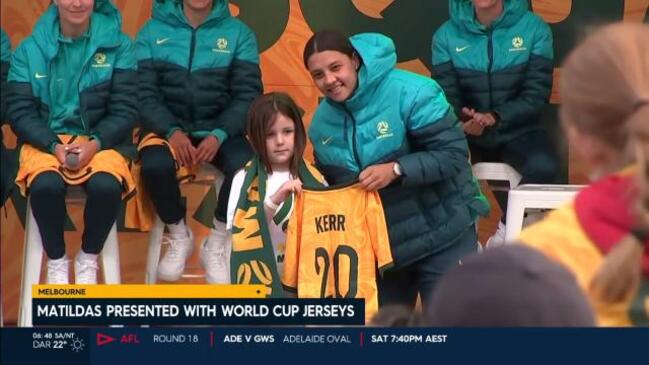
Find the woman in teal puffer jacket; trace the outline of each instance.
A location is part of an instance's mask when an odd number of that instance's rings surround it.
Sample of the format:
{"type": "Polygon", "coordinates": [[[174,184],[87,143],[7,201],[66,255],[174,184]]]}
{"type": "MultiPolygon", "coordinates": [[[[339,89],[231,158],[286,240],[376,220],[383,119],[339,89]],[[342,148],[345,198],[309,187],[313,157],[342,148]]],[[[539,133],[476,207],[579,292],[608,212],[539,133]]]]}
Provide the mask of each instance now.
{"type": "Polygon", "coordinates": [[[477,249],[475,220],[488,211],[488,205],[480,193],[469,164],[467,143],[457,119],[442,90],[435,81],[413,73],[395,69],[397,59],[394,43],[388,37],[378,34],[359,34],[348,39],[333,31],[323,31],[313,35],[304,49],[304,62],[318,88],[326,96],[316,111],[309,130],[309,137],[314,147],[316,164],[329,183],[338,184],[356,180],[368,190],[378,190],[383,202],[395,267],[385,273],[378,281],[380,305],[403,304],[414,306],[418,294],[427,302],[439,277],[465,255],[477,249]]]}
{"type": "Polygon", "coordinates": [[[55,0],[34,26],[32,34],[21,43],[14,55],[8,77],[7,114],[20,145],[20,164],[16,181],[23,195],[29,193],[31,207],[42,238],[43,246],[48,257],[47,284],[67,284],[69,280],[64,235],[66,188],[71,185],[83,185],[87,196],[81,249],[75,260],[75,284],[96,284],[97,258],[116,219],[122,198],[133,192],[135,186],[129,171],[127,158],[129,150],[135,152],[131,142],[132,129],[137,113],[137,94],[135,58],[132,42],[121,30],[121,17],[115,5],[108,0],[55,0]]]}
{"type": "MultiPolygon", "coordinates": [[[[16,160],[15,151],[6,149],[3,142],[3,133],[0,129],[0,206],[4,205],[14,185],[13,181],[16,171],[16,160]]],[[[11,45],[8,35],[0,28],[0,81],[1,85],[0,90],[0,126],[5,123],[6,105],[6,86],[7,76],[10,64],[11,54],[11,45]]]]}

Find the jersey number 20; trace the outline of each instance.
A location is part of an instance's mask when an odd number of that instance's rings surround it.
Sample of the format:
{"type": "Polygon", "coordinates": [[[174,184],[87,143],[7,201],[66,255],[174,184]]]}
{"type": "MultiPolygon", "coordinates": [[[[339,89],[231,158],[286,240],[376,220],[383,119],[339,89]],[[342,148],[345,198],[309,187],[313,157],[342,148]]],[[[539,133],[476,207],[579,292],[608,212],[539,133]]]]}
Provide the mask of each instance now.
{"type": "MultiPolygon", "coordinates": [[[[356,252],[352,247],[345,245],[339,245],[333,255],[334,282],[335,298],[355,298],[358,290],[358,256],[356,252]],[[343,295],[340,290],[340,259],[343,255],[348,257],[349,261],[348,290],[346,294],[343,295]]],[[[320,295],[321,299],[326,297],[331,298],[331,295],[327,296],[326,292],[330,266],[330,259],[327,251],[324,247],[320,247],[315,250],[315,265],[316,273],[322,277],[320,295]]]]}

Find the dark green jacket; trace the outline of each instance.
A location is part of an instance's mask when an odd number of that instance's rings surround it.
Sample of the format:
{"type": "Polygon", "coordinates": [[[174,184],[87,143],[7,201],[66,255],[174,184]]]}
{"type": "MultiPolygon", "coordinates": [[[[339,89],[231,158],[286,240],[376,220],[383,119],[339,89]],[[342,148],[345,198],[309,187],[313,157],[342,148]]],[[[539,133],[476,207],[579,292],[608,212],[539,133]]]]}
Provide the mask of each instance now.
{"type": "MultiPolygon", "coordinates": [[[[5,30],[0,29],[0,78],[1,82],[0,95],[0,125],[4,124],[6,115],[6,85],[9,68],[12,54],[11,53],[11,47],[10,40],[8,36],[4,31],[5,30]]],[[[0,138],[2,135],[0,130],[0,132],[0,138]]]]}
{"type": "Polygon", "coordinates": [[[426,256],[440,251],[456,243],[458,238],[468,229],[472,229],[478,216],[488,213],[489,207],[479,190],[468,161],[468,146],[458,122],[439,85],[431,79],[406,71],[395,69],[397,57],[394,44],[391,39],[380,34],[359,34],[350,39],[363,62],[359,72],[359,85],[353,96],[341,104],[328,99],[323,100],[316,111],[308,132],[314,151],[317,166],[330,185],[352,182],[364,168],[375,164],[397,161],[402,167],[403,177],[380,191],[388,228],[392,253],[397,268],[406,266],[426,256]]]}
{"type": "Polygon", "coordinates": [[[141,121],[145,129],[164,137],[170,136],[177,128],[195,137],[204,137],[212,133],[222,142],[230,136],[242,135],[245,128],[247,111],[250,104],[262,91],[257,43],[253,32],[243,23],[230,15],[227,2],[223,0],[215,0],[213,10],[204,23],[195,29],[189,23],[184,14],[181,0],[158,0],[153,3],[152,19],[148,21],[138,34],[136,49],[139,73],[139,90],[141,121]]]}
{"type": "Polygon", "coordinates": [[[90,39],[79,82],[80,118],[54,130],[48,123],[50,96],[50,64],[58,51],[60,30],[57,6],[51,5],[38,21],[31,34],[20,44],[15,53],[9,73],[8,88],[8,117],[20,143],[27,143],[48,153],[57,141],[57,134],[68,134],[92,136],[99,140],[102,149],[116,149],[128,157],[133,157],[132,130],[137,114],[137,77],[134,51],[132,42],[121,30],[121,17],[117,9],[109,0],[96,0],[90,24],[90,39]]]}
{"type": "Polygon", "coordinates": [[[540,17],[529,11],[528,0],[504,0],[504,12],[488,29],[477,21],[471,0],[449,0],[450,18],[434,35],[432,45],[433,69],[434,77],[443,88],[448,99],[458,114],[462,107],[473,108],[480,112],[495,112],[500,118],[495,126],[486,129],[481,136],[469,136],[469,141],[484,147],[495,147],[530,131],[540,129],[539,120],[542,109],[548,101],[552,87],[553,57],[552,35],[549,27],[540,17]]]}
{"type": "MultiPolygon", "coordinates": [[[[0,206],[3,205],[6,199],[9,195],[14,185],[14,181],[17,168],[17,157],[15,151],[6,149],[3,142],[3,134],[0,128],[0,206]]],[[[0,29],[0,126],[4,124],[6,120],[6,86],[8,72],[11,58],[11,46],[9,38],[4,30],[0,29]]]]}

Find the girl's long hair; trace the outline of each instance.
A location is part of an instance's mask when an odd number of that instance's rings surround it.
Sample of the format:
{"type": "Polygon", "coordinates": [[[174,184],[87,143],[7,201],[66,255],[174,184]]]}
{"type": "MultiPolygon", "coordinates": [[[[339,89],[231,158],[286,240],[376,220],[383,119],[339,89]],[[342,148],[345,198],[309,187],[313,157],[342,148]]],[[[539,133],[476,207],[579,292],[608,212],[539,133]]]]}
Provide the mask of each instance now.
{"type": "Polygon", "coordinates": [[[267,172],[272,173],[272,168],[266,150],[266,136],[270,129],[277,115],[281,114],[294,121],[295,128],[293,154],[290,163],[290,173],[294,176],[298,176],[298,170],[299,164],[302,159],[306,145],[306,133],[299,108],[293,100],[288,94],[280,92],[272,92],[260,96],[254,100],[249,109],[246,133],[255,153],[259,156],[261,160],[264,164],[267,172]]]}

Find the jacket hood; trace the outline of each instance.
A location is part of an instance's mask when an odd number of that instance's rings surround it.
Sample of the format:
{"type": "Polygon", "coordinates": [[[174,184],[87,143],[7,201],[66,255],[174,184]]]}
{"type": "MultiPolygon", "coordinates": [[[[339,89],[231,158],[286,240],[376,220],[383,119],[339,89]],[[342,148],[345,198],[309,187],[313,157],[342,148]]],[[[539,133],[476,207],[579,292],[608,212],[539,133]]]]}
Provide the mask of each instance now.
{"type": "MultiPolygon", "coordinates": [[[[154,0],[152,12],[152,17],[159,20],[174,26],[190,26],[183,10],[182,0],[154,0]]],[[[205,21],[207,23],[220,20],[230,16],[230,13],[227,1],[223,0],[214,0],[212,11],[205,21]]]]}
{"type": "Polygon", "coordinates": [[[347,102],[353,104],[364,101],[368,97],[369,91],[373,90],[388,73],[394,69],[397,60],[396,49],[393,41],[388,37],[378,33],[366,33],[353,36],[350,39],[352,45],[359,55],[362,60],[362,64],[358,72],[358,86],[354,94],[347,102]]]}
{"type": "MultiPolygon", "coordinates": [[[[121,15],[116,7],[111,0],[95,0],[95,5],[90,24],[90,32],[91,46],[95,48],[101,45],[105,46],[118,44],[120,40],[122,23],[121,15]]],[[[39,19],[34,27],[32,34],[34,40],[48,57],[53,57],[56,53],[58,49],[58,41],[60,34],[60,25],[58,9],[56,5],[51,4],[46,11],[39,19]]]]}
{"type": "MultiPolygon", "coordinates": [[[[588,236],[604,254],[608,253],[623,237],[629,234],[634,224],[634,220],[631,208],[634,203],[636,180],[632,173],[622,173],[610,176],[592,184],[579,193],[575,199],[575,209],[580,224],[588,236]]],[[[645,276],[649,277],[649,250],[645,250],[643,261],[643,271],[645,276]]],[[[644,244],[649,248],[649,239],[644,244]]]]}
{"type": "MultiPolygon", "coordinates": [[[[487,28],[476,20],[473,4],[471,0],[449,0],[450,17],[452,22],[458,27],[474,33],[483,33],[487,28]]],[[[529,9],[529,5],[528,0],[503,0],[503,14],[492,23],[492,28],[508,27],[516,23],[529,9]]]]}

